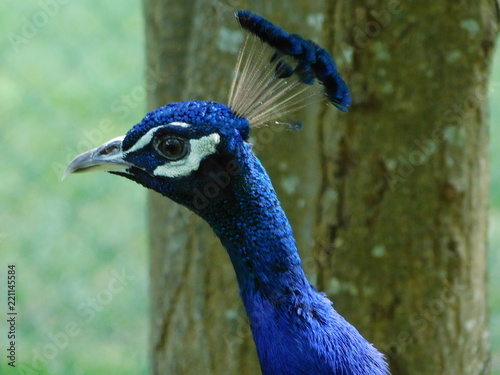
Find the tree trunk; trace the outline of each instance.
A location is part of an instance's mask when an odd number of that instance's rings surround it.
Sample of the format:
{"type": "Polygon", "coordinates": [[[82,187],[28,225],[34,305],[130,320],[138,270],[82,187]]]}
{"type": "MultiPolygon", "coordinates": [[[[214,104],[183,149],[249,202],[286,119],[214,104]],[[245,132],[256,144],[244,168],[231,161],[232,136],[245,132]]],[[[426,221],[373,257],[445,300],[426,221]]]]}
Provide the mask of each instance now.
{"type": "MultiPolygon", "coordinates": [[[[340,313],[387,355],[393,374],[487,374],[489,354],[485,290],[485,257],[487,202],[487,130],[486,101],[489,66],[496,30],[497,15],[494,1],[426,4],[392,1],[375,5],[370,1],[319,1],[291,0],[284,2],[262,2],[251,8],[279,25],[317,41],[334,53],[340,70],[352,88],[354,104],[346,115],[325,106],[313,106],[297,116],[305,124],[301,132],[283,132],[281,128],[262,128],[251,138],[272,180],[292,224],[308,277],[321,290],[326,291],[340,313]]],[[[149,205],[151,239],[152,369],[153,374],[260,374],[257,357],[229,258],[208,225],[183,208],[151,192],[149,205]]],[[[145,6],[148,71],[153,71],[149,104],[152,109],[172,101],[199,99],[226,102],[240,35],[232,12],[247,3],[212,0],[144,0],[145,6]]]]}
{"type": "Polygon", "coordinates": [[[488,187],[488,140],[487,97],[489,70],[497,30],[498,14],[493,1],[470,1],[425,3],[390,1],[377,7],[368,1],[333,1],[329,10],[329,34],[337,52],[343,52],[345,57],[340,69],[349,71],[346,78],[353,91],[354,105],[340,126],[332,126],[329,113],[323,115],[321,138],[323,177],[317,221],[317,243],[319,286],[333,298],[338,309],[388,356],[393,374],[489,374],[489,348],[486,294],[486,250],[488,187]]]}

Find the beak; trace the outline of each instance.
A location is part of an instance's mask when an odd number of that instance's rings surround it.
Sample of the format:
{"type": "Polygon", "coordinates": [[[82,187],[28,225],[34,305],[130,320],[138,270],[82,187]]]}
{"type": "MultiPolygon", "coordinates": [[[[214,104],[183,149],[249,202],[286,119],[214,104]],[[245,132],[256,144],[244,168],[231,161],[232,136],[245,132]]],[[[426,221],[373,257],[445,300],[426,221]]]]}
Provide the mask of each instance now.
{"type": "Polygon", "coordinates": [[[132,164],[123,160],[124,154],[122,150],[122,143],[124,136],[115,138],[96,148],[78,155],[67,167],[62,179],[66,178],[70,173],[79,173],[93,171],[102,171],[127,173],[129,168],[133,166],[132,164]]]}

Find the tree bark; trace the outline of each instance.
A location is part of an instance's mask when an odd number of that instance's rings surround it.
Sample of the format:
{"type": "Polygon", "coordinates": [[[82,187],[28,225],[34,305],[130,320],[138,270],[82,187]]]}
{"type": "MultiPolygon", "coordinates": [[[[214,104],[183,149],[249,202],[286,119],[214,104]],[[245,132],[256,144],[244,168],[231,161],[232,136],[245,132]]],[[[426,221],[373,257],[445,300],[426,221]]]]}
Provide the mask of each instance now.
{"type": "MultiPolygon", "coordinates": [[[[424,5],[417,2],[317,1],[294,0],[285,2],[262,2],[252,9],[285,28],[315,40],[334,53],[339,69],[352,89],[353,105],[346,115],[325,106],[314,106],[297,115],[305,125],[301,132],[285,132],[280,128],[264,128],[254,133],[251,140],[271,177],[293,227],[305,268],[312,283],[329,294],[337,309],[388,357],[393,374],[481,374],[489,372],[489,349],[486,306],[485,256],[487,204],[487,82],[498,17],[494,1],[438,2],[424,5]]],[[[149,198],[151,249],[151,342],[153,374],[260,374],[257,357],[230,261],[208,225],[183,208],[152,192],[149,198]]],[[[148,105],[152,109],[173,101],[199,99],[226,102],[240,35],[232,12],[247,6],[246,2],[209,0],[144,0],[148,71],[153,71],[148,105]]]]}
{"type": "Polygon", "coordinates": [[[319,197],[316,252],[320,259],[318,263],[319,287],[327,291],[340,311],[387,355],[393,374],[489,374],[489,348],[486,291],[486,253],[488,186],[488,140],[487,97],[489,70],[498,24],[498,11],[493,1],[471,1],[426,3],[391,1],[386,3],[333,1],[329,10],[329,36],[336,46],[332,48],[346,57],[341,65],[353,92],[354,103],[348,115],[342,117],[341,129],[331,125],[330,114],[325,112],[322,122],[323,185],[319,197]]]}

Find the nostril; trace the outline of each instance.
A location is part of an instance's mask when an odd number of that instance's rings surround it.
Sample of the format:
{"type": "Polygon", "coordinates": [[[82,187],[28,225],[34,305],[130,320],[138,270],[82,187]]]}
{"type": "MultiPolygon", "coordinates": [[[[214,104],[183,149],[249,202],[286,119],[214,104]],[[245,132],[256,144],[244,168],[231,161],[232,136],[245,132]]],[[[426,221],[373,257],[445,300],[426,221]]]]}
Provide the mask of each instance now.
{"type": "Polygon", "coordinates": [[[103,156],[114,154],[120,151],[120,147],[117,143],[113,143],[102,147],[99,151],[98,149],[98,155],[103,156]]]}
{"type": "Polygon", "coordinates": [[[119,148],[115,145],[111,145],[109,146],[104,148],[103,153],[104,154],[109,154],[114,152],[119,148]]]}

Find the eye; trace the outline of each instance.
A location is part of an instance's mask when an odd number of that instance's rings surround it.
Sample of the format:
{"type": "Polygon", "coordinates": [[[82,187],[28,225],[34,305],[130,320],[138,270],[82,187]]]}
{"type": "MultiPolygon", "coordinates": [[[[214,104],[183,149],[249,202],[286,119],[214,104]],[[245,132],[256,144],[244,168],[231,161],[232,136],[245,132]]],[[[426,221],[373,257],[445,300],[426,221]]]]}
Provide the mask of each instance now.
{"type": "Polygon", "coordinates": [[[155,147],[158,152],[163,156],[169,160],[173,161],[181,159],[186,156],[189,150],[189,143],[183,139],[175,137],[168,137],[161,139],[157,142],[155,147]]]}

